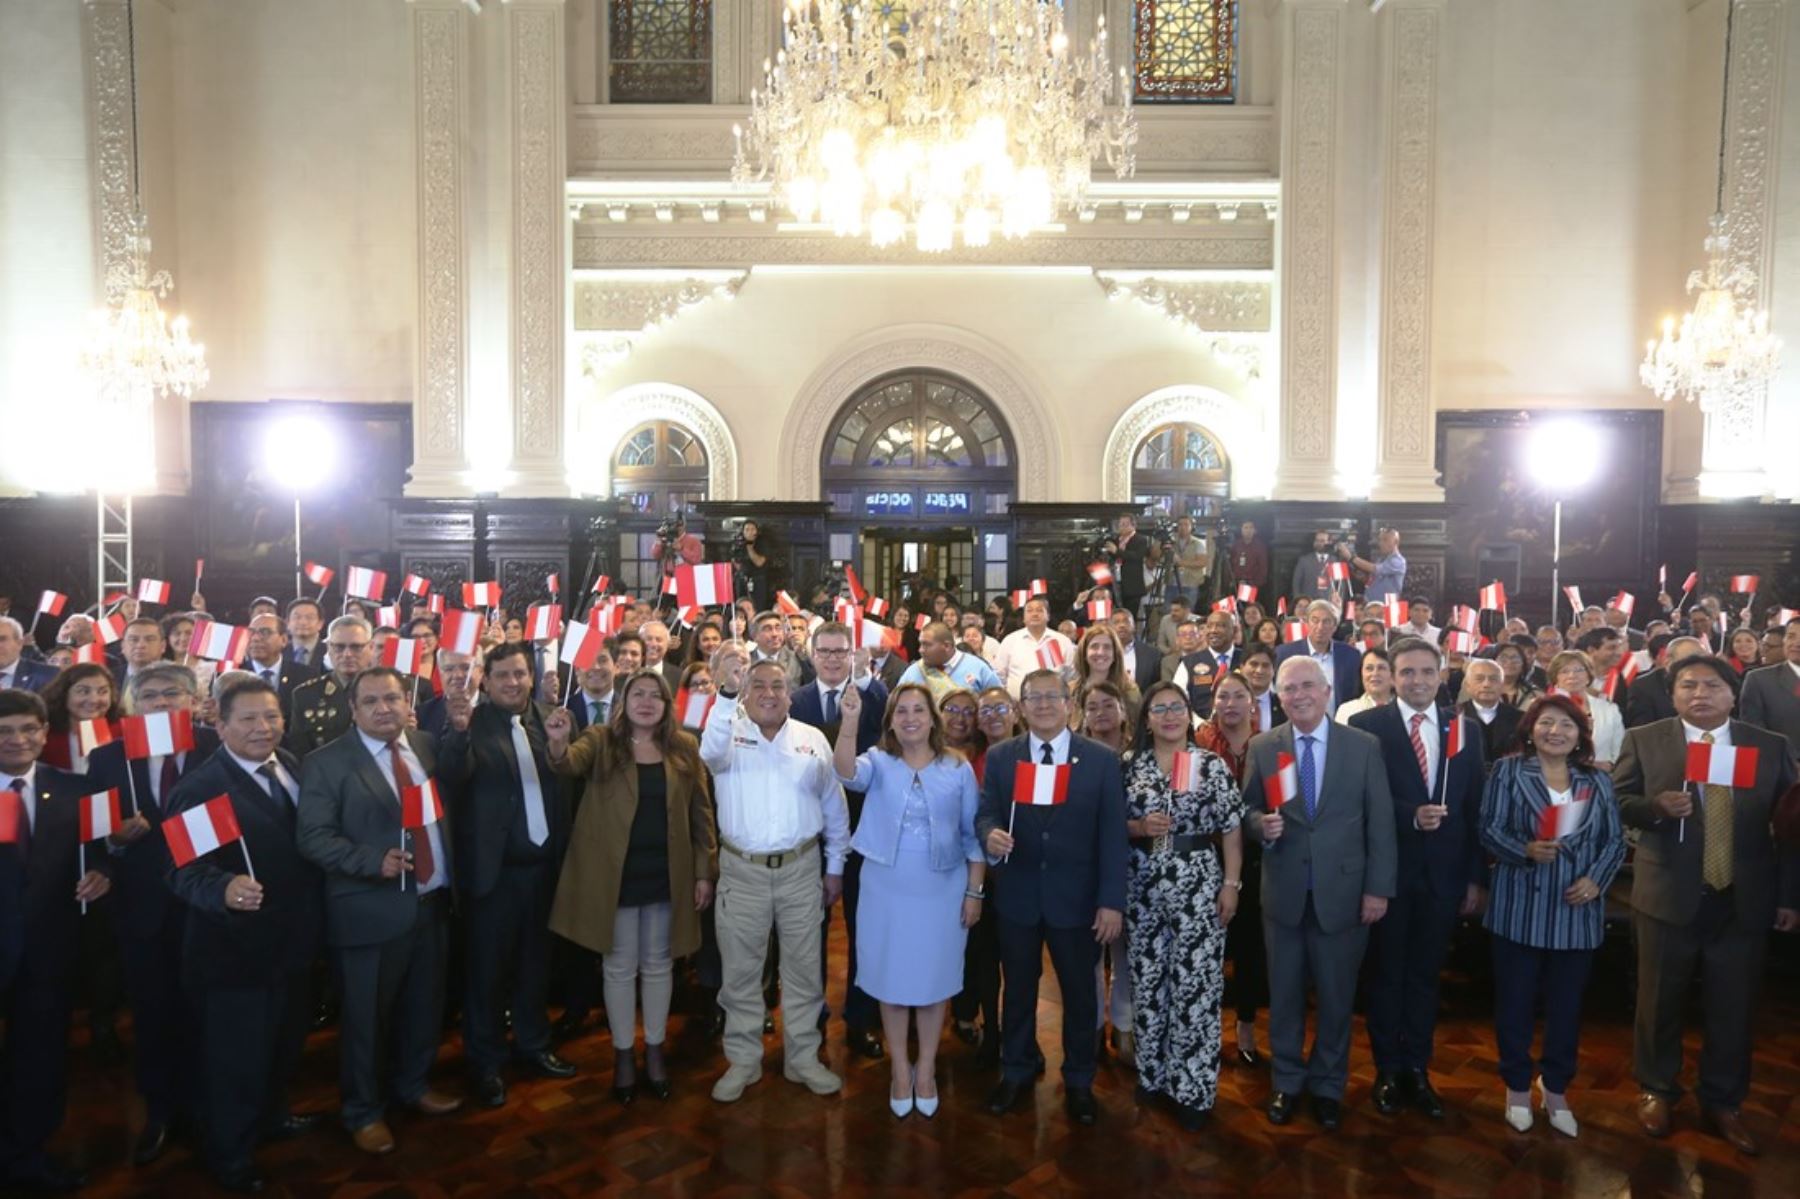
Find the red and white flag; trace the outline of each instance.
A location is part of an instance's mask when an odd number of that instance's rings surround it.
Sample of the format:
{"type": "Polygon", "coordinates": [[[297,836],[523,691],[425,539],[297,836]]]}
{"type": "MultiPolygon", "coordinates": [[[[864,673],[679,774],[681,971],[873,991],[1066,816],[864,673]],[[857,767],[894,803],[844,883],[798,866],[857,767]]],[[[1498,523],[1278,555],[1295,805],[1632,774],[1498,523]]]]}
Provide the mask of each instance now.
{"type": "Polygon", "coordinates": [[[1348,583],[1351,579],[1351,569],[1348,563],[1341,561],[1333,561],[1327,565],[1327,576],[1330,581],[1348,583]]]}
{"type": "Polygon", "coordinates": [[[1049,589],[1048,584],[1046,579],[1038,578],[1031,579],[1026,590],[1029,595],[1048,595],[1049,589]]]}
{"type": "Polygon", "coordinates": [[[1036,650],[1037,661],[1042,669],[1059,669],[1067,663],[1067,655],[1063,648],[1061,639],[1056,637],[1046,637],[1036,650]]]}
{"type": "Polygon", "coordinates": [[[609,576],[603,574],[597,577],[591,589],[591,594],[597,594],[604,595],[610,588],[612,581],[609,576]]]}
{"type": "Polygon", "coordinates": [[[45,590],[41,594],[37,609],[37,613],[59,616],[63,613],[68,601],[68,596],[53,590],[45,590]]]}
{"type": "Polygon", "coordinates": [[[432,614],[442,616],[447,612],[447,605],[445,597],[440,594],[424,597],[425,609],[432,614]]]}
{"type": "Polygon", "coordinates": [[[1475,652],[1478,647],[1479,639],[1477,635],[1462,629],[1453,629],[1447,632],[1445,640],[1445,647],[1449,652],[1467,655],[1475,652]]]}
{"type": "Polygon", "coordinates": [[[429,579],[423,576],[409,573],[405,575],[402,587],[403,592],[422,599],[429,594],[431,589],[431,583],[429,579]]]}
{"type": "Polygon", "coordinates": [[[1389,597],[1381,603],[1382,620],[1391,628],[1397,628],[1407,623],[1409,618],[1409,602],[1389,597]]]}
{"type": "Polygon", "coordinates": [[[1307,627],[1303,621],[1290,620],[1283,623],[1284,641],[1289,643],[1304,640],[1307,636],[1307,627]]]}
{"type": "Polygon", "coordinates": [[[378,608],[376,618],[377,627],[398,629],[402,619],[400,605],[385,605],[378,608]]]}
{"type": "Polygon", "coordinates": [[[502,601],[502,587],[496,580],[476,583],[463,583],[463,606],[470,610],[498,608],[502,601]]]}
{"type": "Polygon", "coordinates": [[[525,625],[525,636],[528,641],[546,641],[560,636],[563,624],[561,604],[549,604],[547,605],[530,605],[527,610],[525,625]]]}
{"type": "Polygon", "coordinates": [[[1504,586],[1499,580],[1480,588],[1479,594],[1479,607],[1484,610],[1503,611],[1507,608],[1506,594],[1504,586]]]}
{"type": "Polygon", "coordinates": [[[617,635],[622,629],[625,615],[632,605],[628,596],[617,596],[590,609],[590,618],[602,637],[617,635]]]}
{"type": "Polygon", "coordinates": [[[845,597],[839,596],[833,600],[833,615],[834,619],[853,629],[861,620],[864,612],[851,600],[845,597]]]}
{"type": "Polygon", "coordinates": [[[1236,590],[1236,598],[1241,603],[1255,603],[1258,593],[1258,587],[1249,583],[1239,583],[1236,590]]]}
{"type": "Polygon", "coordinates": [[[1198,790],[1201,785],[1203,777],[1203,759],[1201,754],[1193,751],[1178,751],[1174,756],[1171,769],[1171,789],[1177,792],[1189,792],[1198,790]]]}
{"type": "Polygon", "coordinates": [[[674,572],[675,593],[679,607],[729,605],[734,601],[732,570],[730,563],[679,565],[674,572]]]}
{"type": "Polygon", "coordinates": [[[1538,840],[1551,841],[1571,836],[1580,829],[1587,816],[1591,800],[1580,800],[1565,804],[1548,806],[1539,813],[1538,840]]]}
{"type": "Polygon", "coordinates": [[[1759,590],[1760,576],[1754,575],[1737,575],[1730,578],[1730,592],[1737,594],[1754,594],[1759,590]]]}
{"type": "Polygon", "coordinates": [[[553,572],[546,577],[546,586],[549,596],[556,598],[560,596],[560,574],[557,572],[553,572]]]}
{"type": "Polygon", "coordinates": [[[104,644],[98,640],[74,648],[72,664],[105,664],[104,644]]]}
{"type": "Polygon", "coordinates": [[[193,657],[222,662],[235,663],[242,660],[248,648],[250,633],[247,627],[218,623],[207,620],[196,620],[187,651],[193,657]]]}
{"type": "Polygon", "coordinates": [[[1667,573],[1667,565],[1666,562],[1659,565],[1658,578],[1659,591],[1666,591],[1667,573]]]}
{"type": "Polygon", "coordinates": [[[1276,615],[1279,617],[1287,615],[1288,609],[1288,600],[1286,596],[1278,596],[1276,611],[1276,615]]]}
{"type": "Polygon", "coordinates": [[[229,795],[221,795],[204,804],[184,811],[162,822],[161,827],[176,867],[180,868],[221,847],[239,841],[241,834],[229,795]]]}
{"type": "Polygon", "coordinates": [[[1237,600],[1235,596],[1224,596],[1214,602],[1211,611],[1222,611],[1235,614],[1237,610],[1237,600]]]}
{"type": "Polygon", "coordinates": [[[703,729],[716,697],[713,693],[691,691],[687,688],[681,688],[677,693],[675,699],[675,709],[677,718],[682,727],[695,730],[703,729]]]}
{"type": "Polygon", "coordinates": [[[1014,610],[1022,610],[1027,601],[1033,596],[1029,589],[1015,589],[1010,594],[1009,599],[1011,606],[1014,610]]]}
{"type": "Polygon", "coordinates": [[[1789,608],[1784,606],[1777,609],[1773,616],[1771,627],[1782,628],[1796,619],[1800,617],[1800,610],[1789,608]]]}
{"type": "Polygon", "coordinates": [[[923,631],[932,620],[931,615],[927,612],[920,612],[915,616],[914,623],[915,630],[923,631]]]}
{"type": "Polygon", "coordinates": [[[592,666],[604,644],[605,635],[598,624],[572,620],[567,623],[567,634],[561,643],[559,655],[561,661],[571,665],[576,671],[584,671],[592,666]]]}
{"type": "Polygon", "coordinates": [[[674,575],[671,574],[663,578],[660,594],[669,596],[673,596],[677,595],[677,584],[674,575]]]}
{"type": "Polygon", "coordinates": [[[1283,752],[1277,752],[1277,772],[1264,780],[1266,808],[1271,812],[1278,812],[1288,802],[1298,801],[1301,797],[1296,760],[1293,755],[1283,752]]]}
{"type": "Polygon", "coordinates": [[[802,606],[786,590],[781,590],[776,593],[776,601],[777,611],[784,615],[792,615],[799,614],[802,610],[802,606]]]}
{"type": "Polygon", "coordinates": [[[0,844],[15,844],[21,841],[21,831],[26,823],[22,796],[8,788],[0,788],[0,844]]]}
{"type": "Polygon", "coordinates": [[[697,627],[705,618],[706,614],[704,609],[696,605],[681,609],[678,615],[679,622],[683,627],[690,628],[697,627]]]}
{"type": "Polygon", "coordinates": [[[139,601],[164,605],[168,604],[172,589],[170,582],[149,578],[141,578],[138,583],[135,596],[139,601]]]}
{"type": "Polygon", "coordinates": [[[885,649],[888,653],[900,647],[901,639],[899,631],[873,620],[865,618],[850,624],[853,648],[885,649]]]}
{"type": "Polygon", "coordinates": [[[886,618],[890,611],[889,601],[880,597],[870,597],[865,607],[865,611],[868,616],[880,619],[886,618]]]}
{"type": "Polygon", "coordinates": [[[127,757],[134,760],[195,750],[191,712],[177,711],[124,717],[121,722],[121,731],[127,757]]]}
{"type": "Polygon", "coordinates": [[[194,575],[195,575],[196,590],[198,590],[201,581],[203,577],[205,559],[202,557],[196,558],[194,575]]]}
{"type": "Polygon", "coordinates": [[[322,589],[328,588],[335,577],[335,571],[331,568],[312,561],[305,561],[303,570],[306,578],[322,589]]]}
{"type": "Polygon", "coordinates": [[[1013,803],[1034,806],[1047,806],[1060,805],[1066,802],[1071,770],[1069,764],[1050,766],[1021,762],[1016,764],[1013,797],[1013,803]]]}
{"type": "Polygon", "coordinates": [[[1445,759],[1453,758],[1462,751],[1464,743],[1464,721],[1460,715],[1456,715],[1452,720],[1447,729],[1445,743],[1445,759]]]}
{"type": "Polygon", "coordinates": [[[1604,692],[1617,703],[1624,704],[1623,690],[1628,687],[1639,672],[1639,664],[1635,654],[1627,653],[1609,671],[1604,684],[1604,692]]]}
{"type": "Polygon", "coordinates": [[[83,756],[91,755],[99,746],[111,743],[115,739],[112,723],[104,718],[78,720],[76,727],[79,746],[83,756]]]}
{"type": "Polygon", "coordinates": [[[1089,620],[1094,622],[1109,619],[1114,609],[1113,602],[1109,599],[1089,600],[1086,605],[1086,610],[1089,620]]]}
{"type": "Polygon", "coordinates": [[[114,644],[121,640],[127,623],[123,613],[115,612],[95,620],[96,630],[101,642],[107,645],[114,644]]]}
{"type": "Polygon", "coordinates": [[[1630,592],[1620,591],[1613,597],[1608,606],[1615,608],[1624,613],[1628,620],[1631,616],[1635,605],[1635,598],[1630,592]]]}
{"type": "Polygon", "coordinates": [[[380,657],[380,665],[414,675],[421,674],[424,662],[424,642],[415,639],[390,636],[384,643],[380,657]]]}
{"type": "Polygon", "coordinates": [[[383,599],[388,575],[383,571],[357,566],[351,566],[346,569],[345,594],[350,597],[366,599],[379,603],[383,599]]]}
{"type": "Polygon", "coordinates": [[[439,638],[440,647],[454,653],[473,655],[477,650],[483,628],[483,617],[478,611],[452,610],[444,613],[439,638]]]}
{"type": "Polygon", "coordinates": [[[1688,744],[1685,778],[1687,782],[1734,787],[1749,787],[1754,785],[1758,766],[1758,750],[1753,747],[1742,747],[1692,742],[1688,744]]]}
{"type": "Polygon", "coordinates": [[[1096,585],[1103,586],[1111,586],[1114,581],[1114,575],[1109,564],[1103,561],[1097,561],[1089,565],[1087,569],[1089,576],[1096,585]]]}
{"type": "Polygon", "coordinates": [[[1691,571],[1684,582],[1683,587],[1684,595],[1693,591],[1698,585],[1699,577],[1697,571],[1691,571]]]}
{"type": "Polygon", "coordinates": [[[1473,635],[1480,633],[1480,615],[1478,610],[1462,605],[1458,605],[1454,608],[1452,626],[1473,635]]]}
{"type": "Polygon", "coordinates": [[[1574,585],[1564,585],[1563,590],[1573,610],[1578,613],[1584,609],[1579,587],[1574,585]]]}
{"type": "MultiPolygon", "coordinates": [[[[867,600],[867,592],[863,587],[853,566],[846,562],[844,569],[846,583],[850,590],[853,598],[858,605],[864,605],[867,600]]],[[[728,600],[720,602],[731,602],[728,600]]]]}
{"type": "Polygon", "coordinates": [[[82,797],[79,806],[79,841],[86,842],[113,835],[123,823],[118,788],[111,789],[82,797]]]}
{"type": "Polygon", "coordinates": [[[403,829],[421,829],[438,823],[443,818],[444,810],[435,780],[427,779],[423,783],[403,788],[401,794],[403,829]]]}

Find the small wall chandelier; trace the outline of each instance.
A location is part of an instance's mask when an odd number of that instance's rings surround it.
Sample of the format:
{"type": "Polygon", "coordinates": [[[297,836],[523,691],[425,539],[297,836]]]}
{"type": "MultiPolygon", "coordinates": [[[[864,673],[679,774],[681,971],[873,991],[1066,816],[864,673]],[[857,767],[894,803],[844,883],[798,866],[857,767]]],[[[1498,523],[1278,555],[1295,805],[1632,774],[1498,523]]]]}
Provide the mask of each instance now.
{"type": "Polygon", "coordinates": [[[1685,290],[1697,296],[1692,311],[1679,318],[1665,317],[1661,338],[1649,341],[1639,380],[1665,402],[1680,397],[1698,403],[1703,413],[1754,399],[1779,368],[1781,341],[1768,331],[1768,312],[1754,310],[1756,273],[1742,264],[1731,265],[1723,202],[1730,91],[1731,47],[1736,0],[1728,0],[1724,80],[1715,207],[1703,247],[1707,255],[1707,267],[1690,273],[1685,290]]]}
{"type": "Polygon", "coordinates": [[[948,251],[959,234],[965,246],[986,246],[995,234],[1019,238],[1081,204],[1090,183],[1093,162],[1101,157],[1121,180],[1134,172],[1137,129],[1124,70],[1119,73],[1120,106],[1108,111],[1114,84],[1103,17],[1085,55],[1074,54],[1059,5],[1036,0],[916,0],[906,5],[789,2],[784,11],[784,49],[765,69],[764,87],[753,92],[747,128],[733,127],[738,141],[732,176],[739,185],[769,180],[776,200],[800,223],[822,222],[841,236],[868,236],[877,247],[899,243],[910,233],[920,251],[948,251]]]}

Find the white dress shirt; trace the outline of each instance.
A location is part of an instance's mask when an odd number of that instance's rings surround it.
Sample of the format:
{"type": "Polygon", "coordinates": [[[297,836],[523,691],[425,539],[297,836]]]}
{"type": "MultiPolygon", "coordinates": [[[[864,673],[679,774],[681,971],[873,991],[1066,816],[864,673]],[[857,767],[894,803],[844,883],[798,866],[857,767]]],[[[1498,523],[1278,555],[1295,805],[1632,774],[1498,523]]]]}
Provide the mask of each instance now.
{"type": "Polygon", "coordinates": [[[827,874],[841,875],[848,852],[850,831],[846,799],[832,762],[832,751],[821,731],[790,718],[771,739],[739,709],[738,698],[719,694],[713,705],[701,737],[701,758],[712,772],[720,836],[730,847],[749,854],[780,853],[822,835],[827,874]]]}
{"type": "MultiPolygon", "coordinates": [[[[151,796],[159,810],[165,806],[166,797],[161,794],[163,765],[168,755],[152,755],[146,759],[146,769],[151,796]]],[[[185,751],[174,754],[178,779],[185,767],[185,751]]]]}
{"type": "Polygon", "coordinates": [[[1397,706],[1410,743],[1414,715],[1423,715],[1424,719],[1419,725],[1419,736],[1425,748],[1427,763],[1428,790],[1435,803],[1439,759],[1441,752],[1436,706],[1425,709],[1417,709],[1397,698],[1393,701],[1397,706]]]}
{"type": "Polygon", "coordinates": [[[16,779],[24,779],[25,785],[20,793],[28,828],[35,833],[37,824],[36,815],[37,798],[35,786],[35,764],[22,775],[16,775],[0,772],[0,789],[10,789],[16,779]]]}
{"type": "MultiPolygon", "coordinates": [[[[1069,764],[1072,739],[1071,733],[1065,729],[1049,742],[1054,764],[1059,765],[1069,764]]],[[[1043,765],[1043,748],[1046,742],[1032,732],[1029,736],[1030,763],[1034,765],[1043,765]]]]}
{"type": "MultiPolygon", "coordinates": [[[[1713,739],[1712,744],[1722,746],[1732,746],[1729,718],[1716,729],[1709,731],[1713,739]]],[[[1682,720],[1682,725],[1686,742],[1690,744],[1700,742],[1709,732],[1682,720]]]]}
{"type": "Polygon", "coordinates": [[[1047,627],[1042,638],[1034,638],[1028,628],[1021,628],[1009,634],[1002,641],[993,668],[1000,677],[1004,687],[1017,700],[1024,678],[1043,667],[1038,658],[1038,651],[1046,641],[1054,640],[1061,644],[1066,663],[1072,665],[1075,660],[1075,648],[1068,638],[1053,629],[1047,627]]]}
{"type": "Polygon", "coordinates": [[[264,763],[242,757],[227,749],[231,759],[253,779],[268,796],[273,797],[269,779],[258,772],[266,765],[273,766],[277,779],[287,795],[290,806],[297,806],[300,786],[275,755],[271,755],[264,763]]]}
{"type": "MultiPolygon", "coordinates": [[[[432,880],[419,888],[419,894],[429,894],[449,884],[449,860],[444,851],[440,823],[432,823],[422,830],[428,839],[434,862],[434,870],[432,880]]],[[[400,794],[394,773],[388,744],[370,737],[358,728],[357,734],[399,802],[400,794]]],[[[403,734],[395,742],[415,786],[421,785],[430,777],[403,734]]],[[[418,836],[421,830],[413,830],[413,836],[418,836]]]]}
{"type": "Polygon", "coordinates": [[[1497,716],[1498,705],[1491,707],[1484,707],[1478,703],[1471,703],[1472,707],[1483,725],[1490,725],[1497,716]]]}

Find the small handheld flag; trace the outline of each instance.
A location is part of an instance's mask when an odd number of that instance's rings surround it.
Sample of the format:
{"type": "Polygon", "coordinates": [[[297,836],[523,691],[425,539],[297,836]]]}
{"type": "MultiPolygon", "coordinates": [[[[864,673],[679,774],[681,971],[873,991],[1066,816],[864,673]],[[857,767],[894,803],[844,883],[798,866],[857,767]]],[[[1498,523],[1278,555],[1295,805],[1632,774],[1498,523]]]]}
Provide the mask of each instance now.
{"type": "Polygon", "coordinates": [[[445,597],[440,594],[425,597],[425,606],[428,612],[441,617],[446,613],[447,605],[445,597]]]}
{"type": "Polygon", "coordinates": [[[1754,785],[1758,766],[1758,750],[1753,747],[1741,747],[1693,742],[1688,744],[1685,778],[1687,782],[1733,787],[1749,787],[1754,785]]]}
{"type": "Polygon", "coordinates": [[[1479,605],[1482,610],[1503,611],[1507,606],[1505,587],[1499,580],[1479,588],[1479,605]]]}
{"type": "Polygon", "coordinates": [[[304,565],[304,573],[308,580],[323,590],[329,587],[335,576],[335,571],[331,568],[308,560],[304,565]]]}
{"type": "Polygon", "coordinates": [[[1203,760],[1201,754],[1191,751],[1178,751],[1174,756],[1171,768],[1171,789],[1177,792],[1191,792],[1199,789],[1203,775],[1203,760]]]}
{"type": "Polygon", "coordinates": [[[782,615],[796,615],[802,611],[801,605],[785,589],[776,592],[776,608],[782,615]]]}
{"type": "Polygon", "coordinates": [[[176,867],[180,868],[221,847],[240,840],[241,834],[229,795],[221,795],[204,804],[184,811],[173,818],[162,821],[161,827],[176,867]]]}
{"type": "Polygon", "coordinates": [[[1546,807],[1539,815],[1538,839],[1544,841],[1558,840],[1572,835],[1579,830],[1585,820],[1591,800],[1580,800],[1571,803],[1546,807]]]}
{"type": "Polygon", "coordinates": [[[1085,608],[1090,621],[1099,621],[1109,619],[1114,609],[1112,601],[1109,599],[1089,600],[1085,608]]]}
{"type": "Polygon", "coordinates": [[[1382,620],[1391,628],[1396,628],[1408,622],[1409,617],[1409,602],[1389,597],[1381,603],[1382,620]]]}
{"type": "Polygon", "coordinates": [[[21,839],[21,834],[26,818],[22,796],[8,788],[0,788],[0,844],[17,844],[21,839]]]}
{"type": "Polygon", "coordinates": [[[1239,583],[1236,590],[1236,597],[1240,603],[1253,603],[1257,600],[1258,588],[1254,585],[1247,583],[1239,583]]]}
{"type": "Polygon", "coordinates": [[[1114,575],[1109,564],[1102,561],[1097,561],[1089,565],[1087,569],[1089,576],[1096,585],[1103,586],[1111,586],[1114,581],[1114,575]]]}
{"type": "Polygon", "coordinates": [[[248,628],[198,619],[194,625],[187,652],[190,656],[215,661],[234,663],[241,661],[248,649],[250,634],[248,628]]]}
{"type": "Polygon", "coordinates": [[[72,664],[106,664],[103,642],[95,641],[81,646],[75,647],[72,664]]]}
{"type": "Polygon", "coordinates": [[[1460,628],[1451,630],[1446,634],[1445,647],[1449,652],[1466,655],[1474,653],[1478,647],[1478,639],[1476,635],[1460,628]]]}
{"type": "Polygon", "coordinates": [[[1630,592],[1620,591],[1611,600],[1609,606],[1615,608],[1625,614],[1628,620],[1633,612],[1635,601],[1634,597],[1630,592]]]}
{"type": "Polygon", "coordinates": [[[123,613],[115,612],[95,621],[96,631],[102,643],[107,645],[114,644],[121,640],[127,623],[123,613]]]}
{"type": "Polygon", "coordinates": [[[1021,761],[1016,766],[1012,799],[1015,804],[1034,806],[1050,806],[1066,803],[1071,769],[1069,765],[1046,766],[1021,761]]]}
{"type": "Polygon", "coordinates": [[[112,836],[123,822],[118,788],[111,789],[82,797],[79,807],[79,841],[84,842],[112,836]]]}
{"type": "Polygon", "coordinates": [[[470,610],[498,608],[502,601],[502,587],[496,580],[476,583],[463,583],[463,606],[470,610]]]}
{"type": "Polygon", "coordinates": [[[460,609],[444,612],[439,640],[440,647],[454,653],[465,654],[474,654],[478,647],[482,630],[482,618],[479,613],[460,609]]]}
{"type": "Polygon", "coordinates": [[[76,726],[79,745],[83,756],[91,755],[99,746],[111,743],[115,739],[111,723],[103,718],[95,719],[79,720],[76,726]]]}
{"type": "Polygon", "coordinates": [[[562,627],[562,609],[559,603],[546,605],[532,605],[528,607],[525,624],[526,639],[532,641],[546,641],[560,636],[562,627]]]}
{"type": "Polygon", "coordinates": [[[1276,614],[1279,617],[1286,616],[1288,612],[1288,600],[1286,596],[1279,596],[1277,601],[1276,614]]]}
{"type": "Polygon", "coordinates": [[[393,628],[398,629],[402,621],[401,608],[397,603],[393,605],[384,605],[378,608],[376,616],[376,624],[378,628],[393,628]]]}
{"type": "Polygon", "coordinates": [[[1060,639],[1055,637],[1047,637],[1037,649],[1036,654],[1039,666],[1044,669],[1059,669],[1067,663],[1067,657],[1060,639]]]}
{"type": "Polygon", "coordinates": [[[1333,582],[1343,582],[1348,583],[1351,579],[1351,569],[1348,563],[1341,561],[1335,561],[1328,564],[1327,571],[1327,578],[1333,582]]]}
{"type": "Polygon", "coordinates": [[[423,576],[409,573],[405,576],[401,591],[423,599],[430,593],[431,583],[429,579],[423,576]]]}
{"type": "Polygon", "coordinates": [[[577,671],[585,671],[593,665],[603,647],[605,636],[598,624],[572,620],[567,624],[567,635],[562,642],[559,655],[562,662],[569,664],[577,671]]]}
{"type": "Polygon", "coordinates": [[[1030,589],[1014,589],[1009,596],[1009,601],[1012,608],[1016,610],[1022,610],[1032,595],[1030,589]]]}
{"type": "Polygon", "coordinates": [[[682,687],[677,693],[675,699],[675,709],[678,721],[685,728],[696,730],[703,729],[716,698],[712,693],[698,692],[682,687]]]}
{"type": "Polygon", "coordinates": [[[1277,755],[1277,772],[1264,780],[1266,806],[1270,812],[1279,812],[1287,803],[1298,800],[1300,796],[1296,761],[1293,755],[1280,751],[1277,755]]]}
{"type": "Polygon", "coordinates": [[[1573,610],[1578,613],[1584,608],[1579,587],[1574,585],[1566,585],[1563,589],[1565,595],[1568,599],[1573,610]]]}
{"type": "Polygon", "coordinates": [[[560,596],[560,572],[553,572],[546,577],[546,586],[549,596],[554,599],[560,596]]]}
{"type": "Polygon", "coordinates": [[[607,593],[610,589],[612,581],[609,576],[602,574],[596,578],[591,589],[591,594],[603,595],[607,593]]]}
{"type": "Polygon", "coordinates": [[[1464,722],[1461,716],[1457,715],[1449,723],[1445,736],[1445,759],[1453,758],[1462,751],[1464,743],[1464,722]]]}
{"type": "Polygon", "coordinates": [[[1691,571],[1684,582],[1683,587],[1684,595],[1693,591],[1698,585],[1699,577],[1697,571],[1691,571]]]}
{"type": "Polygon", "coordinates": [[[927,612],[920,612],[915,616],[914,625],[914,629],[921,631],[931,623],[931,615],[927,612]]]}
{"type": "Polygon", "coordinates": [[[679,565],[673,573],[678,607],[728,605],[734,601],[732,569],[729,563],[679,565]]]}
{"type": "Polygon", "coordinates": [[[346,569],[345,594],[350,597],[366,599],[380,603],[384,596],[387,578],[386,572],[365,567],[351,566],[346,569]]]}
{"type": "Polygon", "coordinates": [[[37,609],[37,613],[59,616],[63,613],[68,601],[68,596],[53,590],[46,590],[41,593],[37,609]]]}
{"type": "Polygon", "coordinates": [[[421,829],[437,823],[442,819],[444,812],[435,781],[429,778],[422,784],[404,787],[401,796],[403,829],[421,829]]]}
{"type": "Polygon", "coordinates": [[[870,597],[864,608],[868,616],[880,619],[888,616],[890,609],[889,601],[880,597],[870,597]]]}
{"type": "MultiPolygon", "coordinates": [[[[866,603],[868,596],[853,566],[845,562],[844,570],[846,583],[855,602],[860,606],[866,603]]],[[[730,602],[729,599],[719,602],[730,602]]]]}
{"type": "Polygon", "coordinates": [[[150,578],[139,579],[135,597],[141,602],[154,603],[160,605],[168,605],[172,589],[170,582],[150,578]]]}
{"type": "Polygon", "coordinates": [[[383,646],[380,661],[381,665],[411,675],[421,674],[424,659],[424,642],[415,639],[396,637],[389,637],[383,646]]]}
{"type": "Polygon", "coordinates": [[[1756,575],[1737,575],[1730,578],[1730,592],[1737,594],[1754,594],[1759,590],[1760,577],[1756,575]]]}
{"type": "Polygon", "coordinates": [[[192,751],[195,747],[191,712],[176,711],[124,717],[121,722],[121,729],[127,757],[134,760],[183,752],[192,751]]]}
{"type": "Polygon", "coordinates": [[[1233,613],[1237,612],[1237,597],[1227,595],[1215,601],[1211,610],[1233,613]]]}
{"type": "Polygon", "coordinates": [[[1307,629],[1304,622],[1296,620],[1290,620],[1285,622],[1283,626],[1285,642],[1295,642],[1303,640],[1307,637],[1307,629]]]}

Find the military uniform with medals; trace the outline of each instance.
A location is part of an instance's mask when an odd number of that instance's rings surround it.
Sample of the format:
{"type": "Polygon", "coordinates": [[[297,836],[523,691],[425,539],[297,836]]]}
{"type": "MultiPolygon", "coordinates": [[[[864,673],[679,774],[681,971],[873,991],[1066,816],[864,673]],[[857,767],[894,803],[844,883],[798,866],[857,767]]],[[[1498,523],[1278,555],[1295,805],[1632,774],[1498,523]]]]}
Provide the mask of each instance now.
{"type": "Polygon", "coordinates": [[[335,673],[328,673],[296,687],[292,695],[284,746],[301,759],[312,751],[338,738],[351,729],[352,719],[348,683],[339,679],[335,673]]]}

